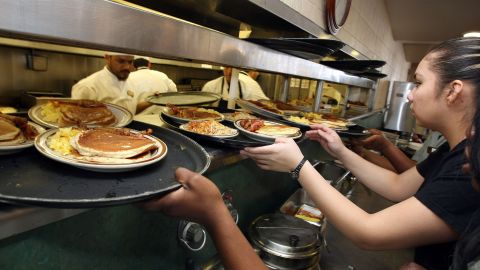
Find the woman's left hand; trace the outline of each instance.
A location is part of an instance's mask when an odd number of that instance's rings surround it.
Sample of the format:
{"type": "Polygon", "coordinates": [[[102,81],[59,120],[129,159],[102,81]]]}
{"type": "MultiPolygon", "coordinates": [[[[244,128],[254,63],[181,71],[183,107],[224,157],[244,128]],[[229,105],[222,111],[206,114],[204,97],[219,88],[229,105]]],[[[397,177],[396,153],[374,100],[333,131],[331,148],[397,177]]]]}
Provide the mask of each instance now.
{"type": "Polygon", "coordinates": [[[239,152],[243,155],[252,158],[257,164],[261,169],[282,172],[288,172],[293,170],[303,158],[303,155],[294,140],[289,138],[277,138],[274,144],[266,146],[251,148],[253,147],[248,147],[239,152]]]}

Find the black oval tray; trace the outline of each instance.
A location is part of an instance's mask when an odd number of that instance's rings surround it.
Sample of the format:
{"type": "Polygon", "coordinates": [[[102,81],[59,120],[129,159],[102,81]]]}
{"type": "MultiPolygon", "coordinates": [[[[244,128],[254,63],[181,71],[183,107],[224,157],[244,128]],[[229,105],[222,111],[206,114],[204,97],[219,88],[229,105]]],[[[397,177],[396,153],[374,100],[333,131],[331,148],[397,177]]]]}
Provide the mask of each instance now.
{"type": "Polygon", "coordinates": [[[153,129],[153,135],[161,139],[167,144],[168,152],[164,159],[154,164],[131,171],[114,173],[105,173],[88,171],[55,161],[47,158],[42,155],[33,147],[27,150],[11,155],[0,156],[0,167],[2,171],[2,180],[0,184],[0,200],[20,204],[59,208],[90,208],[126,204],[143,200],[174,190],[181,187],[174,177],[174,172],[177,167],[184,167],[199,173],[205,172],[210,164],[210,158],[207,152],[198,144],[189,138],[171,130],[134,121],[128,127],[138,130],[153,129]]]}
{"type": "Polygon", "coordinates": [[[312,43],[295,40],[279,38],[249,38],[244,40],[246,40],[269,48],[287,53],[301,58],[308,59],[315,59],[330,55],[336,51],[328,47],[320,46],[316,44],[312,43]]]}

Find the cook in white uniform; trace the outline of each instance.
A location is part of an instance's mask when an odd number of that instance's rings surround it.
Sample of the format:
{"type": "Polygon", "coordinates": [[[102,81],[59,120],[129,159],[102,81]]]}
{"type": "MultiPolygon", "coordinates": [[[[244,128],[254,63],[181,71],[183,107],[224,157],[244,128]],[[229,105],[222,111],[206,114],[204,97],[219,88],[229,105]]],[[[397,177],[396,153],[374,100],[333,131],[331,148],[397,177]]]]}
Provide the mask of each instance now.
{"type": "Polygon", "coordinates": [[[209,92],[218,94],[222,96],[222,100],[218,106],[225,107],[226,102],[230,99],[240,98],[241,99],[250,100],[269,99],[264,93],[259,84],[247,74],[241,71],[238,75],[238,95],[233,96],[229,94],[230,83],[232,76],[232,67],[225,67],[223,71],[224,75],[216,79],[210,81],[205,84],[202,89],[203,92],[209,92]]]}
{"type": "Polygon", "coordinates": [[[133,87],[127,79],[133,67],[133,55],[117,54],[110,53],[105,55],[106,66],[101,70],[81,80],[72,87],[71,95],[72,99],[87,99],[116,104],[125,108],[133,114],[136,114],[137,104],[133,87]]]}
{"type": "Polygon", "coordinates": [[[156,70],[151,69],[152,64],[148,58],[139,56],[136,56],[133,62],[133,64],[137,71],[132,72],[129,77],[128,80],[133,86],[138,107],[147,106],[145,99],[147,97],[155,94],[169,92],[176,92],[177,90],[175,83],[169,78],[166,74],[156,70]]]}

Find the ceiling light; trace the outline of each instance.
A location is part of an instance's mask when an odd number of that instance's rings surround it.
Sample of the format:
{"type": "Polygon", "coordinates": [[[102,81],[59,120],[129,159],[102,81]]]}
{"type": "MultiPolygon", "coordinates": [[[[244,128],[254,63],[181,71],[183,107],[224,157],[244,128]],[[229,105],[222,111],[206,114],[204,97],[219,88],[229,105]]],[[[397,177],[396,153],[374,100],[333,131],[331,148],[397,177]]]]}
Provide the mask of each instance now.
{"type": "Polygon", "coordinates": [[[468,32],[464,34],[463,37],[480,37],[480,32],[468,32]]]}
{"type": "Polygon", "coordinates": [[[351,55],[355,57],[360,55],[360,53],[358,51],[354,50],[352,50],[351,53],[351,55]]]}

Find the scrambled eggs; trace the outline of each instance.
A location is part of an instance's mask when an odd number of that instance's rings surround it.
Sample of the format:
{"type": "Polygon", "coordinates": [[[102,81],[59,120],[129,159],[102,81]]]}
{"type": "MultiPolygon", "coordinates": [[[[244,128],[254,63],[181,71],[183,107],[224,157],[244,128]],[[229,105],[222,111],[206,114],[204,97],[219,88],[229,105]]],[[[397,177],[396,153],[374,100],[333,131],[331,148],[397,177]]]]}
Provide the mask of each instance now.
{"type": "Polygon", "coordinates": [[[62,154],[63,155],[68,155],[72,154],[74,149],[71,145],[70,142],[71,138],[72,138],[81,132],[81,130],[76,128],[69,127],[67,128],[61,128],[52,136],[48,138],[47,144],[49,148],[62,154]]]}

